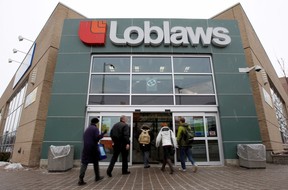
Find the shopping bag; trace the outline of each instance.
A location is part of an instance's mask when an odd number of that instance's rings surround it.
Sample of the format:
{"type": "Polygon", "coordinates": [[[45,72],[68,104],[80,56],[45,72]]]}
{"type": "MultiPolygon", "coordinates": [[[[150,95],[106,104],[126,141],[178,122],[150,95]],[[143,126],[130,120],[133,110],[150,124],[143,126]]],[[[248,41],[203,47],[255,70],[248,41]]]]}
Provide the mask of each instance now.
{"type": "Polygon", "coordinates": [[[107,155],[106,154],[104,145],[99,143],[98,145],[99,153],[99,160],[102,160],[107,158],[107,155]]]}

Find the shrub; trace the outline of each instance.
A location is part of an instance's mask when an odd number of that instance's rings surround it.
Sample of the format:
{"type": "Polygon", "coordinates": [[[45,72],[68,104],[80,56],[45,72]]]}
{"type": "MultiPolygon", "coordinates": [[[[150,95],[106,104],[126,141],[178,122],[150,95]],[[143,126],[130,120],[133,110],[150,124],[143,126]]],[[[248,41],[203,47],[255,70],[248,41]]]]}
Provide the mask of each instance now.
{"type": "Polygon", "coordinates": [[[0,161],[5,161],[5,162],[9,161],[11,154],[10,152],[0,152],[0,161]]]}

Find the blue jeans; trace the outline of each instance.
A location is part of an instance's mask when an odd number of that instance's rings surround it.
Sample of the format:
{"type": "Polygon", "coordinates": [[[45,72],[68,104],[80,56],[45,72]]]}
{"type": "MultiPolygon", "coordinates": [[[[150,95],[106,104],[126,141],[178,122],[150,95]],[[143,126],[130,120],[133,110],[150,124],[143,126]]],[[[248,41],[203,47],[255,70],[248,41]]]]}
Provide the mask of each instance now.
{"type": "Polygon", "coordinates": [[[151,152],[147,151],[143,151],[143,156],[144,166],[149,166],[149,153],[151,152]]]}
{"type": "Polygon", "coordinates": [[[186,169],[185,159],[186,157],[184,156],[187,156],[188,160],[190,161],[193,166],[195,162],[193,158],[192,159],[192,154],[191,147],[180,147],[180,157],[181,165],[182,169],[186,169]]]}

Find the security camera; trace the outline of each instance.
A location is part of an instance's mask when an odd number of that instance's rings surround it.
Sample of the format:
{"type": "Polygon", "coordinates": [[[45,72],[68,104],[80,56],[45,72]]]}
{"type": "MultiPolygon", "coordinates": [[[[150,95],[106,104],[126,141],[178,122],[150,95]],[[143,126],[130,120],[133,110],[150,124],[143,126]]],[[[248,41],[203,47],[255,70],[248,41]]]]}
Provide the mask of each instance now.
{"type": "Polygon", "coordinates": [[[262,67],[258,65],[256,65],[254,69],[257,73],[258,72],[261,71],[262,67]]]}

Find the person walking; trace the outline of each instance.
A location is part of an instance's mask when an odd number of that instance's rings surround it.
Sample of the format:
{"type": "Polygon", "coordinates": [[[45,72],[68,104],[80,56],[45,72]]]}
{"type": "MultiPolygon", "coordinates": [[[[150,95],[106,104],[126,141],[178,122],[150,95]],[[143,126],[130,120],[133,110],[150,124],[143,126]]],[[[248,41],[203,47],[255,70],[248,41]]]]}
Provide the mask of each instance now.
{"type": "Polygon", "coordinates": [[[186,171],[186,163],[185,165],[186,160],[186,156],[191,163],[193,167],[193,172],[196,172],[198,168],[192,156],[192,150],[191,152],[192,145],[188,143],[186,138],[187,136],[187,131],[190,126],[186,123],[185,122],[185,118],[183,117],[182,116],[179,120],[179,125],[177,135],[177,140],[180,150],[180,156],[181,168],[179,168],[179,170],[186,171]]]}
{"type": "Polygon", "coordinates": [[[151,148],[151,142],[153,141],[154,137],[154,135],[149,126],[145,125],[144,124],[141,128],[141,132],[142,131],[138,139],[141,152],[142,151],[144,166],[144,168],[150,168],[149,161],[150,152],[151,148]]]}
{"type": "Polygon", "coordinates": [[[157,136],[156,141],[156,147],[159,147],[161,142],[163,149],[163,161],[161,169],[161,171],[165,171],[165,167],[167,163],[170,169],[170,174],[173,174],[174,170],[170,156],[173,155],[175,149],[178,147],[174,132],[168,127],[167,123],[161,123],[161,127],[162,127],[157,136]]]}
{"type": "Polygon", "coordinates": [[[112,177],[112,171],[120,153],[121,153],[122,159],[122,173],[123,175],[130,174],[130,171],[128,171],[128,157],[130,146],[130,139],[129,141],[130,134],[129,125],[128,127],[126,115],[125,117],[124,115],[120,117],[120,121],[113,126],[110,133],[113,143],[113,155],[110,161],[110,163],[108,167],[106,172],[109,177],[112,177]]]}
{"type": "Polygon", "coordinates": [[[99,122],[98,118],[93,118],[91,121],[90,125],[88,127],[85,131],[83,136],[84,144],[83,151],[82,149],[81,165],[79,177],[78,185],[85,185],[84,178],[87,168],[87,167],[89,163],[93,163],[93,165],[95,176],[95,181],[99,181],[103,179],[105,177],[101,176],[100,177],[99,166],[99,160],[100,152],[99,154],[98,144],[99,140],[103,138],[104,134],[108,131],[103,132],[105,133],[100,134],[99,130],[97,127],[97,123],[99,122]]]}

